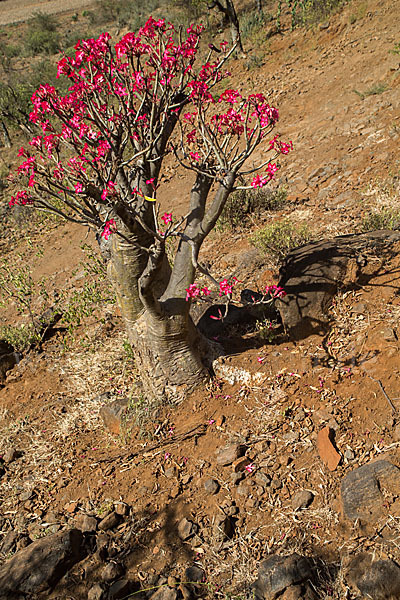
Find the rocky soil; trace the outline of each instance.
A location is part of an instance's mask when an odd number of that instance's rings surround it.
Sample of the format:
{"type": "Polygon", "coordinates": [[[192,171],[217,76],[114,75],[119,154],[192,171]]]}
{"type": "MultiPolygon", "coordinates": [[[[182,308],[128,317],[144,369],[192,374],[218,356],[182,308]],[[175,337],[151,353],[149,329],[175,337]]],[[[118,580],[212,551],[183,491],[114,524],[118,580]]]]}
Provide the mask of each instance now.
{"type": "MultiPolygon", "coordinates": [[[[253,218],[247,228],[217,232],[207,241],[204,253],[218,277],[237,276],[243,288],[257,289],[280,279],[289,294],[277,307],[284,321],[266,332],[259,322],[232,322],[211,333],[218,335],[228,354],[215,364],[216,379],[178,406],[150,407],[141,396],[119,316],[112,305],[102,306],[79,330],[74,348],[64,351],[61,326],[38,353],[30,352],[12,368],[12,348],[0,348],[7,366],[0,392],[0,598],[77,599],[145,598],[172,600],[196,598],[323,599],[400,598],[400,359],[399,231],[359,235],[362,219],[377,208],[397,206],[399,197],[400,82],[399,55],[390,53],[398,39],[399,2],[353,0],[338,14],[308,30],[289,31],[287,13],[284,32],[257,45],[247,42],[248,58],[233,63],[233,79],[244,91],[267,90],[280,109],[282,138],[292,139],[296,150],[285,160],[277,186],[286,185],[289,201],[283,209],[253,218]],[[261,255],[249,242],[249,234],[264,224],[285,217],[310,224],[315,242],[288,256],[280,274],[269,258],[261,255]],[[251,55],[260,55],[264,66],[252,67],[251,55]]],[[[47,276],[51,289],[82,287],[85,275],[76,269],[85,232],[60,226],[34,236],[35,244],[43,245],[43,255],[35,258],[36,277],[47,276]]],[[[169,173],[165,198],[182,197],[191,182],[169,173]]],[[[184,212],[183,201],[176,202],[174,213],[184,212]]],[[[12,320],[10,307],[2,318],[12,320]]]]}

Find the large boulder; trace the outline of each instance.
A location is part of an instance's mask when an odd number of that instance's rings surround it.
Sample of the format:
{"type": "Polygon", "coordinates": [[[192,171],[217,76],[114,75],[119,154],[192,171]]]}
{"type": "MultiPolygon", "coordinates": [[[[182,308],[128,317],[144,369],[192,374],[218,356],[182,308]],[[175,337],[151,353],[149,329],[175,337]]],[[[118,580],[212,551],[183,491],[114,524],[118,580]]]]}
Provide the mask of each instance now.
{"type": "Polygon", "coordinates": [[[400,495],[400,469],[387,460],[380,460],[363,465],[353,470],[344,477],[341,483],[341,489],[342,509],[345,517],[351,520],[361,519],[363,522],[374,523],[382,516],[384,510],[385,500],[384,492],[389,493],[396,496],[400,495]]]}
{"type": "Polygon", "coordinates": [[[9,600],[21,594],[35,594],[53,587],[73,565],[83,559],[85,555],[82,532],[76,529],[69,529],[40,539],[18,552],[0,567],[0,600],[9,600]]]}
{"type": "Polygon", "coordinates": [[[346,580],[358,589],[362,593],[364,598],[372,598],[375,600],[398,600],[400,597],[400,567],[393,561],[389,559],[383,560],[374,560],[374,556],[362,553],[353,557],[350,561],[346,570],[346,580]]]}
{"type": "Polygon", "coordinates": [[[324,332],[329,324],[328,309],[333,298],[340,288],[344,289],[366,284],[376,273],[376,257],[384,260],[398,253],[400,249],[400,232],[383,230],[359,234],[340,236],[333,239],[308,244],[294,250],[288,254],[281,268],[279,285],[283,287],[287,294],[284,298],[276,300],[276,306],[282,318],[283,324],[292,337],[299,339],[315,333],[319,334],[324,332]]]}
{"type": "Polygon", "coordinates": [[[310,594],[311,590],[307,590],[307,582],[313,579],[313,572],[311,563],[308,558],[295,554],[284,556],[272,555],[261,563],[259,567],[257,580],[252,585],[253,594],[256,600],[274,600],[279,597],[282,593],[294,586],[302,588],[302,584],[305,584],[305,589],[301,589],[302,597],[306,595],[311,599],[310,594]]]}

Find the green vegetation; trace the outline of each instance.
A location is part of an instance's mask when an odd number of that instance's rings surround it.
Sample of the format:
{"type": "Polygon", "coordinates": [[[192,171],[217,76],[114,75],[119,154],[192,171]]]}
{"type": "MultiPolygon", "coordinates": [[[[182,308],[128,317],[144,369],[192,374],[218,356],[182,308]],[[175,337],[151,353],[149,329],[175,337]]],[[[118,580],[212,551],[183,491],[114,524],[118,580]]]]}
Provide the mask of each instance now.
{"type": "Polygon", "coordinates": [[[374,95],[378,95],[386,91],[388,87],[386,83],[377,83],[372,86],[367,90],[365,92],[361,92],[355,89],[353,91],[363,100],[367,97],[374,95]]]}
{"type": "MultiPolygon", "coordinates": [[[[328,17],[331,13],[336,12],[339,8],[345,4],[346,0],[284,0],[291,13],[291,28],[293,29],[297,26],[311,26],[328,17]]],[[[277,28],[281,29],[281,19],[282,7],[284,3],[283,0],[279,0],[276,18],[277,28]]]]}
{"type": "Polygon", "coordinates": [[[80,266],[83,270],[84,282],[81,288],[73,290],[72,294],[68,294],[65,290],[61,293],[57,303],[62,313],[61,323],[65,325],[67,329],[67,334],[63,344],[67,347],[74,341],[77,328],[81,325],[84,318],[93,316],[97,309],[106,304],[112,304],[116,301],[107,276],[105,264],[101,258],[89,245],[85,244],[80,247],[85,254],[85,261],[81,262],[80,266]]]}
{"type": "Polygon", "coordinates": [[[30,21],[24,42],[27,53],[33,56],[41,54],[55,54],[60,48],[60,36],[57,30],[57,24],[52,16],[39,12],[37,12],[33,19],[30,21]]]}
{"type": "Polygon", "coordinates": [[[398,44],[395,44],[393,51],[392,49],[391,52],[391,53],[396,55],[400,55],[400,42],[396,43],[398,44]]]}
{"type": "Polygon", "coordinates": [[[258,338],[265,343],[271,343],[275,340],[277,335],[276,330],[277,326],[277,322],[266,319],[256,321],[255,327],[258,338]]]}
{"type": "Polygon", "coordinates": [[[254,188],[250,190],[239,190],[231,194],[219,219],[217,227],[220,231],[228,228],[233,230],[249,223],[252,217],[256,217],[266,211],[280,210],[286,204],[287,196],[287,192],[285,188],[281,188],[275,191],[268,190],[265,188],[254,188]]]}
{"type": "Polygon", "coordinates": [[[313,238],[309,227],[305,224],[294,224],[288,217],[286,219],[272,223],[253,234],[250,239],[251,243],[262,252],[272,258],[277,262],[281,262],[289,251],[308,242],[313,238]]]}
{"type": "Polygon", "coordinates": [[[384,229],[389,230],[396,230],[400,229],[400,209],[385,207],[378,211],[374,211],[365,216],[361,225],[361,231],[365,232],[384,229]]]}

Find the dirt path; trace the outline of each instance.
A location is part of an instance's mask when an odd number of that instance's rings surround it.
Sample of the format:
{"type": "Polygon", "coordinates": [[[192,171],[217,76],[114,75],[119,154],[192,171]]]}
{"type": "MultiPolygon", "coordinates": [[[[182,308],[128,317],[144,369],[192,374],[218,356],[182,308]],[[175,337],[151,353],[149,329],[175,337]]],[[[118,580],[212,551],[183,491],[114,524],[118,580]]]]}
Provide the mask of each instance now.
{"type": "Polygon", "coordinates": [[[93,0],[10,0],[3,0],[0,4],[0,25],[5,25],[26,20],[32,17],[35,12],[39,11],[48,14],[54,14],[71,10],[78,10],[93,3],[93,0]]]}

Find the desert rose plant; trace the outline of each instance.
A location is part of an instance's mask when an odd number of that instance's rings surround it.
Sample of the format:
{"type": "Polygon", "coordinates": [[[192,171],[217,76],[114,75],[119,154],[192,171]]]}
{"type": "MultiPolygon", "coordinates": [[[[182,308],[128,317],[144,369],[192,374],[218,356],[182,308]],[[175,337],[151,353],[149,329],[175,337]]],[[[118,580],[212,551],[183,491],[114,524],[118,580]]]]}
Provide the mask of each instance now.
{"type": "MultiPolygon", "coordinates": [[[[113,46],[108,33],[78,42],[74,58],[63,57],[58,64],[58,76],[70,78],[68,93],[61,96],[53,86],[43,85],[33,94],[30,120],[40,129],[27,148],[20,148],[21,163],[14,176],[15,191],[9,205],[31,205],[38,210],[51,211],[73,222],[88,226],[111,243],[111,257],[108,268],[146,394],[159,397],[177,397],[209,377],[211,343],[197,331],[189,313],[192,297],[209,294],[209,288],[199,289],[194,282],[197,269],[204,272],[199,261],[199,253],[204,240],[213,229],[231,192],[239,187],[264,186],[274,177],[278,167],[275,161],[279,154],[287,154],[292,146],[271,135],[279,115],[261,93],[243,97],[237,90],[227,88],[221,93],[213,93],[213,87],[229,76],[224,67],[231,53],[223,43],[220,48],[211,47],[204,62],[196,66],[202,26],[190,26],[184,34],[163,20],[150,19],[137,33],[129,33],[113,46]],[[160,181],[164,159],[169,152],[175,161],[193,173],[193,182],[185,217],[173,219],[174,201],[169,198],[166,212],[161,215],[156,198],[162,193],[160,181]],[[167,259],[166,242],[173,237],[179,239],[173,265],[167,259]],[[260,144],[264,145],[262,158],[256,160],[253,155],[260,144]]],[[[219,293],[230,295],[232,282],[219,282],[219,293]]]]}

